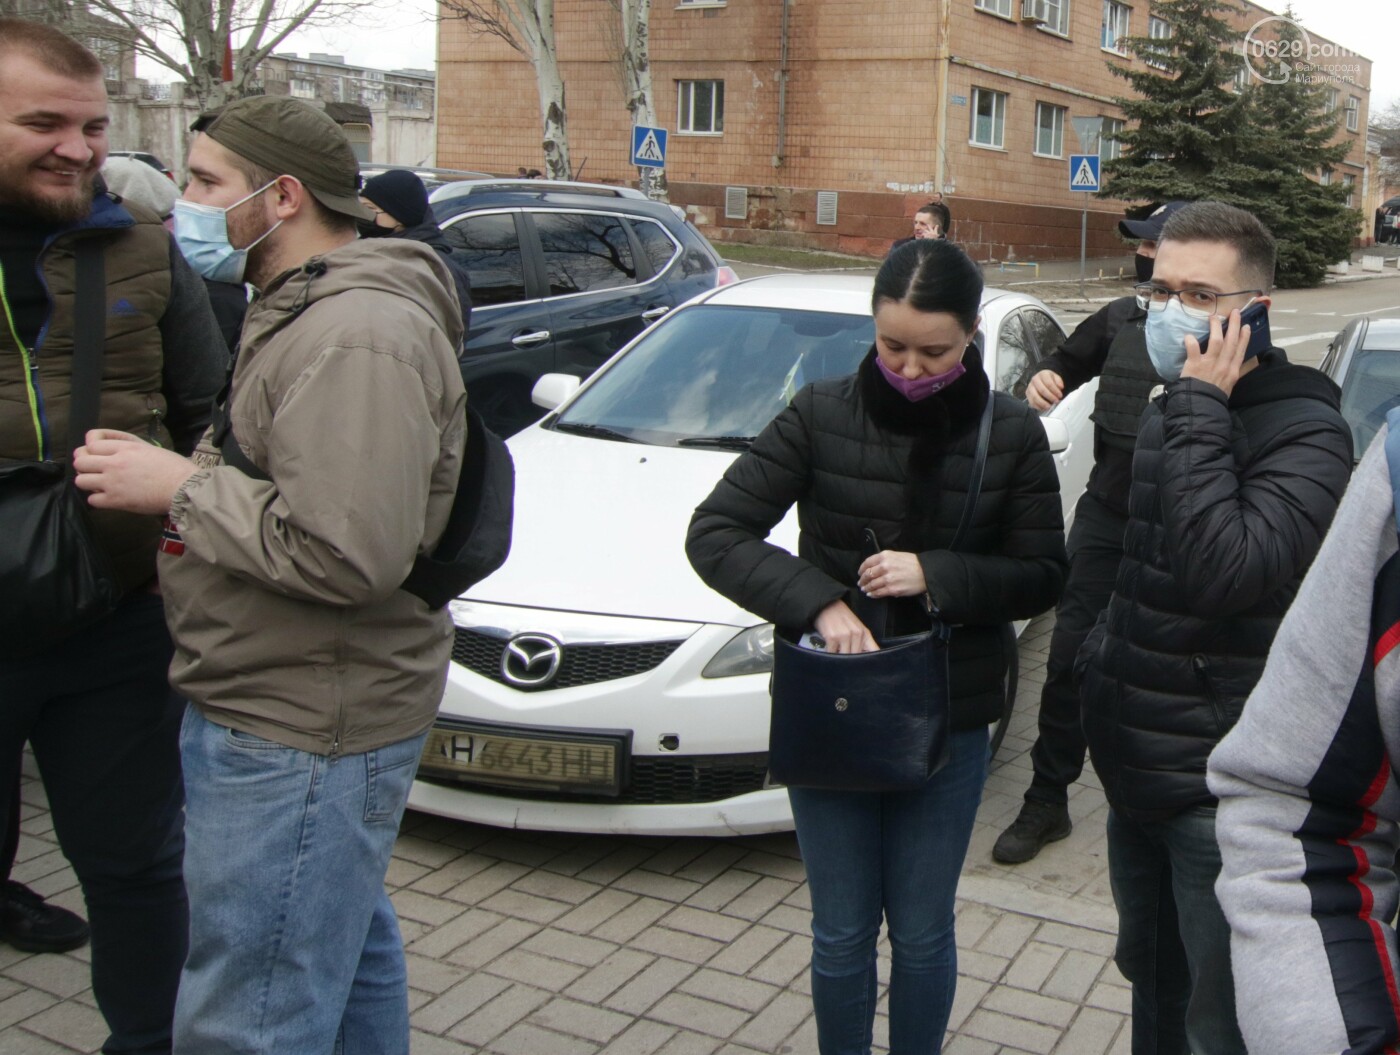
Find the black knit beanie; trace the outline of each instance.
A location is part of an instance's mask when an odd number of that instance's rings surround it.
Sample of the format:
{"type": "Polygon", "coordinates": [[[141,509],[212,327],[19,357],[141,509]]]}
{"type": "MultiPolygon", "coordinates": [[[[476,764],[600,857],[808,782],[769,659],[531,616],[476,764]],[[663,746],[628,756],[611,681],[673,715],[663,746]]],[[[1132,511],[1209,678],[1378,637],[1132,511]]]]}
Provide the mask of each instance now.
{"type": "Polygon", "coordinates": [[[369,200],[407,227],[415,227],[424,222],[428,207],[427,192],[421,179],[414,172],[404,169],[393,169],[366,181],[360,191],[361,196],[369,200]]]}

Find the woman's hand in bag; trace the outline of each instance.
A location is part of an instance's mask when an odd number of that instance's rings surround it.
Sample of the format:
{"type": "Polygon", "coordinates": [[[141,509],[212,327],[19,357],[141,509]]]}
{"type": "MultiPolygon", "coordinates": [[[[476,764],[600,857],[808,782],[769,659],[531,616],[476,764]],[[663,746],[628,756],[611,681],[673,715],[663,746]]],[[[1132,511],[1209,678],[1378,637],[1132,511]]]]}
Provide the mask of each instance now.
{"type": "Polygon", "coordinates": [[[95,429],[86,433],[86,444],[74,452],[75,485],[90,494],[87,502],[94,508],[158,515],[168,513],[174,493],[198,469],[193,462],[171,451],[154,446],[133,435],[115,430],[95,429]]]}
{"type": "Polygon", "coordinates": [[[868,629],[844,601],[837,600],[825,607],[815,618],[815,628],[818,634],[826,643],[826,651],[834,653],[852,653],[878,651],[879,647],[868,629]]]}
{"type": "Polygon", "coordinates": [[[923,568],[917,556],[908,552],[883,550],[867,558],[860,566],[858,586],[867,597],[878,598],[916,596],[924,594],[928,589],[923,568]]]}

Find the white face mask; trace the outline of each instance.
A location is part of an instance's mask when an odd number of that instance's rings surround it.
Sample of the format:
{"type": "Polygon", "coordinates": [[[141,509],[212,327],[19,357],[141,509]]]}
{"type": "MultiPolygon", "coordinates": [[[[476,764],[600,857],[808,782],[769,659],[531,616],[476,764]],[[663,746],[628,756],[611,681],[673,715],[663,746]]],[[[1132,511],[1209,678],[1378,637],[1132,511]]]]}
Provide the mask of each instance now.
{"type": "Polygon", "coordinates": [[[1176,298],[1171,298],[1162,311],[1149,311],[1146,322],[1145,335],[1147,350],[1155,370],[1164,381],[1174,381],[1179,379],[1188,354],[1185,342],[1186,336],[1194,336],[1202,345],[1210,332],[1210,318],[1196,318],[1187,314],[1176,298]]]}
{"type": "Polygon", "coordinates": [[[249,251],[279,227],[283,221],[279,220],[247,247],[236,250],[229,241],[227,227],[227,213],[262,193],[277,181],[273,180],[236,202],[224,208],[176,200],[174,212],[174,236],[177,244],[188,263],[198,272],[210,280],[237,284],[242,282],[249,251]]]}

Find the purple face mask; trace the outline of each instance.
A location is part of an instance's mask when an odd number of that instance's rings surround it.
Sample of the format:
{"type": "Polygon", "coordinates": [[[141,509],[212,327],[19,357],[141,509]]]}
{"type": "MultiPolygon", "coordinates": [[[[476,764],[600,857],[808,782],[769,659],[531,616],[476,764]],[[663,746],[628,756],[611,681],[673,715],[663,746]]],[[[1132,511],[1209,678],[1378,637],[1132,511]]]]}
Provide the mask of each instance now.
{"type": "Polygon", "coordinates": [[[926,399],[955,381],[967,371],[961,360],[951,369],[941,374],[924,376],[912,381],[889,369],[877,353],[876,358],[877,366],[888,383],[909,401],[916,402],[926,399]]]}

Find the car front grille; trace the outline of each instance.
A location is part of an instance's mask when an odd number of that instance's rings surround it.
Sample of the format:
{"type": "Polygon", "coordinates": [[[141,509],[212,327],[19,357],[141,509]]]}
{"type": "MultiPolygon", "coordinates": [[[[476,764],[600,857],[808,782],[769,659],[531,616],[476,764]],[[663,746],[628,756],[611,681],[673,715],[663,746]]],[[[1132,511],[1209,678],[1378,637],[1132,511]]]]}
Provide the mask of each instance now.
{"type": "Polygon", "coordinates": [[[682,641],[668,641],[622,644],[564,645],[558,674],[546,684],[536,687],[514,685],[504,678],[500,669],[506,641],[458,626],[455,633],[452,660],[482,676],[520,691],[550,690],[597,683],[631,676],[655,669],[681,645],[682,641]]]}
{"type": "Polygon", "coordinates": [[[763,789],[769,759],[765,752],[744,754],[662,757],[653,756],[633,757],[630,762],[628,780],[619,796],[601,796],[478,785],[420,772],[418,779],[449,787],[470,784],[472,792],[526,799],[640,805],[687,804],[719,801],[763,789]]]}

